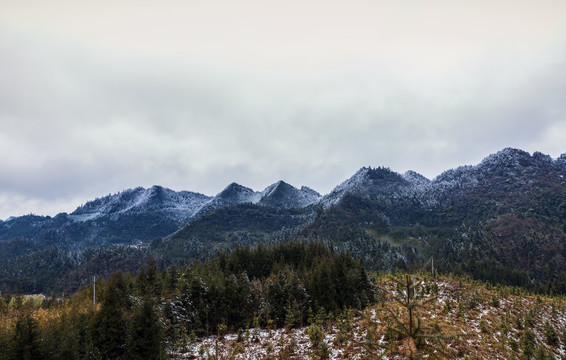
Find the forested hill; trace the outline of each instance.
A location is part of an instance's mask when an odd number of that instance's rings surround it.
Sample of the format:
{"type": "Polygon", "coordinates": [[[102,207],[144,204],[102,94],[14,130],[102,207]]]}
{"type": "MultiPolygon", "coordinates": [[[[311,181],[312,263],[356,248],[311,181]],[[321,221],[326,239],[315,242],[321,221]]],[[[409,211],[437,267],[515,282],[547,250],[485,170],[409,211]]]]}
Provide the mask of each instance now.
{"type": "Polygon", "coordinates": [[[4,294],[0,299],[0,360],[33,359],[217,359],[221,358],[240,359],[350,359],[418,359],[423,358],[446,359],[562,359],[566,353],[566,304],[563,297],[534,296],[519,288],[485,285],[460,277],[439,276],[423,272],[416,274],[382,274],[368,273],[361,262],[342,252],[337,252],[316,242],[304,243],[292,242],[268,247],[259,246],[254,249],[239,247],[230,253],[222,253],[208,261],[159,271],[155,263],[149,263],[134,277],[118,271],[63,298],[4,294]]]}
{"type": "Polygon", "coordinates": [[[469,165],[446,171],[431,181],[412,171],[400,174],[383,167],[364,167],[324,196],[306,187],[297,188],[282,181],[277,182],[258,192],[233,182],[214,197],[191,192],[177,192],[156,186],[149,189],[137,188],[89,202],[70,214],[60,214],[52,218],[30,215],[0,222],[0,290],[7,291],[21,286],[25,292],[54,291],[64,289],[75,289],[94,275],[107,276],[115,269],[134,272],[152,257],[162,266],[187,263],[196,258],[205,258],[236,246],[315,240],[349,252],[372,270],[408,269],[420,267],[433,257],[439,271],[469,274],[475,278],[545,291],[566,293],[566,155],[553,159],[541,153],[530,154],[522,150],[507,148],[486,158],[477,165],[469,165]]]}

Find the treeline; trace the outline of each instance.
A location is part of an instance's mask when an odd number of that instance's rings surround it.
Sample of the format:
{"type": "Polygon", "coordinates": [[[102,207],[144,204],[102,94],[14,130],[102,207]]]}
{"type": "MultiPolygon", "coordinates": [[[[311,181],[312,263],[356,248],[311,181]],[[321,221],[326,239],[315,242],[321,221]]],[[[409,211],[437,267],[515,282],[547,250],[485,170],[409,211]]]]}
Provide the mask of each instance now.
{"type": "Polygon", "coordinates": [[[25,359],[160,359],[186,345],[194,338],[229,331],[243,332],[253,327],[295,327],[307,325],[317,318],[329,316],[350,308],[361,308],[373,303],[375,289],[368,277],[361,262],[353,260],[349,254],[334,251],[318,243],[294,243],[278,244],[272,247],[238,248],[230,253],[223,253],[209,261],[159,271],[155,263],[150,263],[134,277],[117,271],[107,279],[99,279],[96,283],[96,298],[92,284],[66,299],[48,298],[42,301],[31,297],[4,295],[0,301],[0,356],[0,360],[25,359]]]}
{"type": "Polygon", "coordinates": [[[353,260],[349,254],[334,251],[316,242],[305,243],[293,242],[273,246],[268,248],[261,245],[253,249],[241,247],[228,254],[221,254],[213,260],[205,263],[189,266],[181,278],[179,298],[175,299],[186,305],[181,308],[192,311],[187,312],[187,323],[199,336],[216,331],[220,323],[233,330],[251,326],[254,321],[262,326],[301,326],[307,324],[310,315],[321,312],[334,313],[346,308],[362,308],[373,302],[374,287],[369,280],[362,262],[353,260]]]}

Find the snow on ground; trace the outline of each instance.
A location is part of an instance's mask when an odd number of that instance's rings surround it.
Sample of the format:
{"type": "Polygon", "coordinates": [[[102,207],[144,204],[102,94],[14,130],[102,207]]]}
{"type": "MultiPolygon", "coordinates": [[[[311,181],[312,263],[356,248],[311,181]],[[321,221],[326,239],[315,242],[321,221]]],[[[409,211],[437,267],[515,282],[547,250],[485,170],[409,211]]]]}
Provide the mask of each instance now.
{"type": "MultiPolygon", "coordinates": [[[[490,290],[476,285],[464,284],[444,279],[436,282],[438,290],[431,289],[422,296],[435,298],[428,308],[419,313],[423,326],[438,326],[444,335],[464,334],[464,337],[449,341],[443,349],[451,356],[437,356],[442,359],[449,358],[505,359],[522,356],[521,340],[527,326],[535,334],[537,351],[541,350],[558,358],[566,358],[566,300],[517,295],[501,290],[490,290]],[[557,344],[548,344],[545,328],[547,320],[559,336],[557,344]]],[[[177,359],[209,359],[213,358],[254,359],[284,358],[293,359],[309,358],[320,349],[313,346],[307,332],[309,328],[289,329],[249,329],[239,337],[235,334],[229,334],[223,337],[212,336],[203,338],[170,355],[177,359]]],[[[358,313],[349,323],[351,327],[346,334],[337,322],[329,324],[324,333],[324,341],[328,350],[328,359],[372,359],[383,355],[386,360],[398,358],[387,354],[385,349],[393,344],[385,338],[385,314],[390,313],[387,309],[400,309],[391,299],[386,299],[383,304],[379,303],[358,313]]],[[[395,289],[391,283],[381,286],[391,292],[395,289]]],[[[438,355],[432,354],[428,358],[433,358],[438,355]]]]}

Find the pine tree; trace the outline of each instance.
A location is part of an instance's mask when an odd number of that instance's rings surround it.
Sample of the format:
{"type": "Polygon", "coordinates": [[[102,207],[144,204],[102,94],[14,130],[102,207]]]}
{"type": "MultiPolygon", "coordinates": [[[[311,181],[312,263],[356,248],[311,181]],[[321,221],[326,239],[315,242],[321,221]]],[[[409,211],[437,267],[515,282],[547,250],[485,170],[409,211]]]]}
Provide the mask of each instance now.
{"type": "Polygon", "coordinates": [[[535,335],[530,329],[526,329],[523,334],[522,338],[521,339],[521,346],[523,353],[527,359],[531,359],[534,356],[536,348],[536,339],[535,335]]]}
{"type": "Polygon", "coordinates": [[[104,293],[100,310],[95,315],[92,321],[91,328],[91,336],[94,346],[101,352],[103,359],[118,359],[122,357],[126,340],[126,332],[127,326],[125,312],[129,306],[129,295],[124,277],[120,271],[111,275],[104,293]]]}
{"type": "Polygon", "coordinates": [[[554,328],[547,319],[544,325],[544,333],[546,342],[548,345],[555,346],[558,344],[559,339],[555,329],[554,328]]]}
{"type": "Polygon", "coordinates": [[[396,290],[392,297],[402,308],[406,310],[406,314],[399,314],[388,308],[389,314],[387,321],[388,325],[387,332],[392,339],[396,342],[396,346],[389,351],[393,354],[401,355],[411,359],[417,358],[423,352],[432,354],[436,353],[448,355],[444,353],[444,349],[436,345],[443,346],[445,341],[453,340],[468,336],[464,334],[453,335],[440,333],[437,329],[427,327],[423,325],[419,316],[419,311],[424,308],[427,304],[436,299],[436,297],[424,297],[423,282],[410,275],[406,274],[404,277],[390,279],[396,284],[396,290]]]}
{"type": "Polygon", "coordinates": [[[153,303],[150,299],[144,299],[143,303],[134,311],[133,318],[130,327],[130,335],[127,341],[126,348],[126,359],[135,360],[155,359],[156,360],[164,358],[163,347],[163,330],[160,324],[160,319],[153,303]]]}
{"type": "Polygon", "coordinates": [[[24,360],[39,360],[44,358],[40,348],[40,339],[37,321],[28,312],[24,312],[18,317],[11,343],[11,354],[13,359],[24,360]]]}

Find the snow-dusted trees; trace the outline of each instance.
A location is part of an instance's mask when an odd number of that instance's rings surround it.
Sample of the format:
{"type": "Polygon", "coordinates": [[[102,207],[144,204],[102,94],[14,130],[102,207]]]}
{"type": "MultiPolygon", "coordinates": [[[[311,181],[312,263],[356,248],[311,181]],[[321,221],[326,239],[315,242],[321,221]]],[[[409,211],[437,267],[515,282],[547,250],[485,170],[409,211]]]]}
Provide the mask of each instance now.
{"type": "MultiPolygon", "coordinates": [[[[314,243],[297,243],[280,244],[269,248],[260,246],[256,248],[239,248],[230,254],[222,254],[215,259],[206,263],[189,266],[180,282],[183,294],[181,297],[190,309],[184,315],[187,333],[193,332],[198,335],[215,334],[218,326],[222,324],[235,331],[251,326],[256,318],[260,325],[284,326],[293,327],[307,324],[309,311],[317,313],[320,309],[335,313],[345,308],[360,308],[372,302],[374,289],[366,274],[362,263],[353,260],[349,255],[336,252],[320,244],[314,243]]],[[[176,318],[171,317],[171,323],[177,322],[176,318]]]]}

